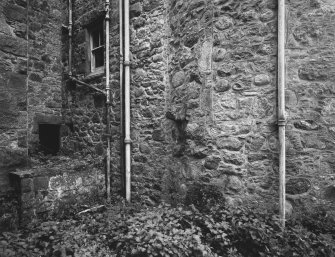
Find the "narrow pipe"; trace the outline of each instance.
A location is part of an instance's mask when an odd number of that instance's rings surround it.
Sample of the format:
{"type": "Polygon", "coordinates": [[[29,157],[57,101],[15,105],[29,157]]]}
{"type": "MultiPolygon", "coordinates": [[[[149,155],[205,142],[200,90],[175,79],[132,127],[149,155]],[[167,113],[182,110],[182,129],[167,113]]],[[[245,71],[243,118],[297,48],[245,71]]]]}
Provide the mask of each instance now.
{"type": "Polygon", "coordinates": [[[76,82],[77,83],[81,85],[86,86],[105,95],[106,95],[106,92],[96,87],[86,83],[77,79],[73,77],[70,77],[71,80],[76,82]]]}
{"type": "Polygon", "coordinates": [[[124,112],[123,108],[124,108],[123,81],[123,63],[124,59],[123,54],[123,6],[123,0],[119,0],[119,27],[120,49],[120,100],[120,118],[121,116],[120,123],[120,155],[121,179],[122,191],[125,196],[125,182],[124,161],[124,112]]]}
{"type": "Polygon", "coordinates": [[[110,193],[110,162],[111,158],[110,153],[110,143],[111,145],[110,139],[111,135],[110,128],[110,82],[109,53],[109,33],[110,11],[110,4],[109,0],[106,0],[105,5],[106,16],[105,17],[105,26],[106,34],[105,38],[106,42],[105,47],[105,60],[106,70],[105,68],[106,74],[106,117],[107,149],[107,156],[106,161],[107,161],[106,165],[107,169],[106,175],[107,179],[106,180],[107,201],[109,204],[111,198],[110,193]]]}
{"type": "Polygon", "coordinates": [[[69,53],[69,58],[68,71],[70,77],[72,74],[72,32],[73,28],[72,17],[72,0],[69,0],[69,23],[68,27],[69,43],[69,50],[68,55],[69,53]]]}
{"type": "Polygon", "coordinates": [[[131,148],[130,125],[130,68],[129,47],[130,43],[129,32],[129,0],[125,0],[124,3],[124,59],[125,75],[124,73],[125,79],[125,133],[125,137],[124,141],[125,145],[125,165],[126,195],[126,199],[129,203],[131,200],[131,148]]]}
{"type": "MultiPolygon", "coordinates": [[[[30,75],[29,69],[30,57],[29,46],[30,42],[29,37],[30,26],[29,19],[29,12],[30,2],[31,1],[27,0],[26,11],[26,49],[27,63],[26,61],[27,69],[26,88],[26,92],[25,96],[26,100],[26,149],[25,153],[26,157],[26,166],[28,166],[29,160],[28,161],[29,155],[29,115],[30,111],[29,106],[29,98],[28,94],[29,90],[29,81],[28,79],[30,75]]],[[[21,219],[22,218],[18,219],[21,220],[21,219]]]]}
{"type": "Polygon", "coordinates": [[[286,187],[285,182],[286,172],[285,168],[286,164],[285,136],[285,128],[286,124],[285,111],[285,0],[278,0],[278,117],[279,139],[279,197],[280,219],[283,230],[285,227],[285,215],[286,187]]]}

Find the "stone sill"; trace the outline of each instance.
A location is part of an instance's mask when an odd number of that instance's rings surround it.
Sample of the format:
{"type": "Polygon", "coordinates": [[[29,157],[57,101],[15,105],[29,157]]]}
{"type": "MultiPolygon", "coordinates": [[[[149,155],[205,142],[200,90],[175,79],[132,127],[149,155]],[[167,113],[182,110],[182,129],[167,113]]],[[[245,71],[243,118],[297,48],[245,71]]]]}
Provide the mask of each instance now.
{"type": "Polygon", "coordinates": [[[36,164],[36,166],[19,169],[15,170],[17,171],[10,172],[10,176],[22,179],[23,178],[31,178],[43,176],[51,176],[60,175],[65,173],[69,174],[82,173],[84,169],[85,170],[89,169],[91,165],[88,163],[84,161],[80,160],[72,160],[71,163],[71,167],[69,167],[69,160],[65,160],[61,159],[57,161],[51,164],[52,165],[44,164],[46,165],[40,164],[36,164]]]}
{"type": "Polygon", "coordinates": [[[105,74],[105,69],[103,66],[103,69],[97,69],[97,70],[93,72],[88,74],[88,75],[83,78],[83,81],[86,82],[99,78],[103,77],[105,74]]]}

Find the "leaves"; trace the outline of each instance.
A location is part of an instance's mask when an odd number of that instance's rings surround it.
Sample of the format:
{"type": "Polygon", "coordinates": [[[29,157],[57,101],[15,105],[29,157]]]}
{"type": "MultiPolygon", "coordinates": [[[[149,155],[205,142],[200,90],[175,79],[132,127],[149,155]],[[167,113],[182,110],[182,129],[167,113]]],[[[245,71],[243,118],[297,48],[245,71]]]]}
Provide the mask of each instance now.
{"type": "Polygon", "coordinates": [[[129,257],[150,256],[199,256],[203,257],[228,256],[234,257],[249,256],[272,256],[276,257],[283,256],[317,256],[324,257],[333,256],[335,251],[334,236],[334,223],[325,220],[325,214],[316,210],[304,216],[304,220],[288,222],[285,234],[281,231],[278,222],[278,217],[271,212],[266,212],[262,209],[246,207],[228,208],[224,206],[214,206],[209,210],[199,211],[195,206],[174,208],[163,204],[156,207],[146,207],[117,205],[109,207],[107,211],[100,213],[85,213],[73,219],[59,221],[55,220],[34,224],[28,229],[15,233],[5,232],[0,235],[0,256],[44,256],[48,257],[65,256],[92,256],[96,257],[105,256],[125,256],[129,257]],[[317,218],[317,227],[311,226],[313,219],[317,218]]]}

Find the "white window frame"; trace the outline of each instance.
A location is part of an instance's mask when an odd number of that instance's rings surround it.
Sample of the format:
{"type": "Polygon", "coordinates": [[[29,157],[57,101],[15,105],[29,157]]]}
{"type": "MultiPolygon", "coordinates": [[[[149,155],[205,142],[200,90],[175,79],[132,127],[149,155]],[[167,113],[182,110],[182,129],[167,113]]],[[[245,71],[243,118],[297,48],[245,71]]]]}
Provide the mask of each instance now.
{"type": "Polygon", "coordinates": [[[105,43],[104,34],[105,28],[103,20],[102,20],[95,22],[88,27],[87,29],[87,33],[88,45],[87,49],[88,65],[87,65],[89,70],[88,75],[94,75],[104,73],[105,69],[105,67],[104,52],[103,54],[103,58],[104,64],[101,66],[97,67],[95,66],[96,60],[95,61],[96,56],[93,51],[96,51],[100,49],[105,49],[105,43]],[[99,44],[98,46],[94,48],[93,45],[93,39],[94,32],[98,31],[98,30],[102,29],[102,34],[98,33],[96,34],[100,37],[99,38],[98,40],[99,44]]]}

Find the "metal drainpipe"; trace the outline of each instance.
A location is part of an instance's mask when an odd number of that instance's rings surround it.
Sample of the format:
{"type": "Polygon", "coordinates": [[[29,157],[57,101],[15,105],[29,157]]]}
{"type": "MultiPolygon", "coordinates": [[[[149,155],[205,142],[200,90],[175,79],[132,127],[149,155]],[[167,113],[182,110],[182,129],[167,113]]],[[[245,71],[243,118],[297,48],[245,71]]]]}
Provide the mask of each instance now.
{"type": "Polygon", "coordinates": [[[70,78],[72,75],[72,32],[73,28],[72,21],[72,0],[69,0],[69,23],[68,27],[69,43],[69,58],[68,71],[70,78]]]}
{"type": "Polygon", "coordinates": [[[124,53],[125,81],[125,137],[124,141],[125,145],[125,165],[126,199],[129,203],[131,200],[131,148],[130,125],[130,61],[129,54],[130,56],[129,49],[130,44],[129,31],[129,0],[125,0],[124,3],[124,49],[125,55],[124,53]]]}
{"type": "Polygon", "coordinates": [[[106,42],[105,47],[105,54],[106,76],[105,74],[106,80],[106,122],[107,144],[107,157],[106,164],[107,170],[106,175],[107,179],[106,180],[107,201],[109,204],[110,200],[110,162],[111,158],[110,153],[110,136],[111,138],[110,131],[110,83],[109,56],[109,33],[110,11],[110,4],[109,0],[106,0],[105,5],[106,16],[105,17],[105,26],[106,34],[105,38],[106,42]]]}
{"type": "Polygon", "coordinates": [[[285,0],[278,0],[278,116],[279,138],[279,183],[280,181],[279,190],[279,194],[280,220],[283,230],[285,227],[285,218],[286,184],[285,186],[286,181],[285,176],[286,178],[286,160],[285,137],[285,128],[286,124],[285,109],[285,0]]]}
{"type": "Polygon", "coordinates": [[[121,105],[120,112],[120,118],[121,116],[120,123],[120,160],[122,189],[124,196],[125,194],[125,182],[124,163],[124,152],[123,148],[124,144],[124,112],[123,108],[124,104],[123,85],[123,64],[124,60],[123,53],[123,6],[123,0],[119,0],[119,27],[120,49],[120,107],[121,105]]]}

